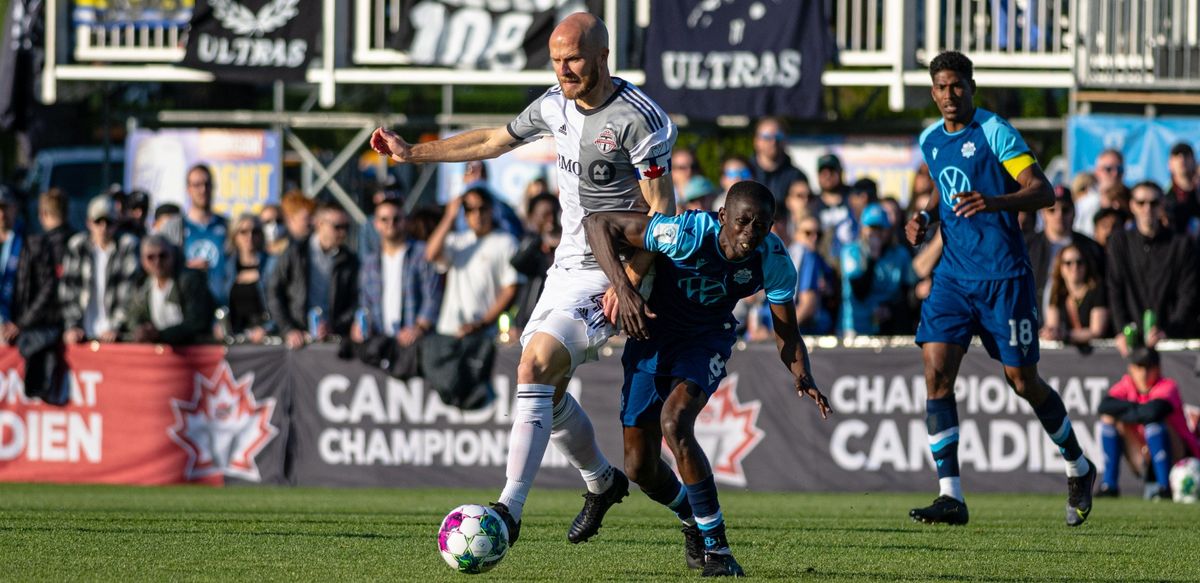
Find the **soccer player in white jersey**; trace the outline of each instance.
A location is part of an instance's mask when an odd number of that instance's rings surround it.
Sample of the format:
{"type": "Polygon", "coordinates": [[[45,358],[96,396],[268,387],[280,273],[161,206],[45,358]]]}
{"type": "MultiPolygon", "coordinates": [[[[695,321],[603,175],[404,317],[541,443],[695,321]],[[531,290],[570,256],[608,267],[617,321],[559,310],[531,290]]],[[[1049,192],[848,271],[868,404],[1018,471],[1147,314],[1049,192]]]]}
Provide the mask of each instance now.
{"type": "MultiPolygon", "coordinates": [[[[585,412],[565,389],[577,365],[596,358],[596,351],[614,331],[604,313],[606,298],[611,308],[615,295],[589,249],[581,221],[586,214],[607,211],[636,211],[674,215],[675,198],[669,171],[671,151],[678,130],[661,109],[629,82],[609,76],[606,24],[591,14],[577,13],[565,18],[550,35],[549,52],[559,84],[550,88],[506,127],[473,130],[442,140],[410,145],[394,132],[380,127],[371,137],[371,146],[397,162],[455,162],[493,158],[548,134],[554,137],[558,156],[557,178],[562,206],[563,237],[542,293],[521,339],[523,349],[517,373],[517,404],[510,441],[505,487],[495,508],[509,525],[510,544],[516,540],[527,495],[550,440],[581,473],[588,487],[583,508],[567,532],[571,543],[585,542],[597,532],[606,511],[628,494],[629,481],[621,471],[611,466],[596,444],[593,427],[585,412]]],[[[635,286],[653,263],[653,255],[641,251],[626,266],[635,286]]]]}

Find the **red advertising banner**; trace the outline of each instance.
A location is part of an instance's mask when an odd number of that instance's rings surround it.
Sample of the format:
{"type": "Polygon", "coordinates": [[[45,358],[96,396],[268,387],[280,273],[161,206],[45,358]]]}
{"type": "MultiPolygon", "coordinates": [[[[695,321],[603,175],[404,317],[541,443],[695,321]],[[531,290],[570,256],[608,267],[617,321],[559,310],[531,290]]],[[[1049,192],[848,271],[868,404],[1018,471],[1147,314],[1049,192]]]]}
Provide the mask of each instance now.
{"type": "Polygon", "coordinates": [[[240,406],[235,399],[210,398],[215,393],[236,385],[221,347],[199,347],[183,349],[145,345],[84,345],[69,348],[66,355],[70,371],[71,395],[69,404],[61,408],[25,398],[21,371],[24,363],[14,348],[0,350],[0,481],[117,483],[149,485],[187,482],[223,484],[223,474],[195,470],[207,462],[188,441],[197,441],[196,432],[189,427],[190,411],[240,406]]]}

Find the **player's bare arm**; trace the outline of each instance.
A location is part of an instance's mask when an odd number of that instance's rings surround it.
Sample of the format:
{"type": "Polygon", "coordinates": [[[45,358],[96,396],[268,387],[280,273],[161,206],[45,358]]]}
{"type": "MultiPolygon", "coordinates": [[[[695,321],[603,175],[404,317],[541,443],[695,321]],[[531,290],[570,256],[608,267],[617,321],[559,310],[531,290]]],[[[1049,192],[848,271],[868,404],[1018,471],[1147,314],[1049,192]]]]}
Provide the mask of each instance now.
{"type": "Polygon", "coordinates": [[[1049,180],[1044,174],[1039,165],[1035,163],[1022,170],[1015,179],[1021,187],[1015,192],[998,196],[989,197],[975,191],[965,192],[954,195],[955,200],[954,211],[956,215],[967,218],[981,212],[1020,211],[1031,212],[1054,205],[1054,192],[1049,180]]]}
{"type": "Polygon", "coordinates": [[[646,306],[637,288],[619,259],[616,248],[617,241],[630,245],[640,253],[653,259],[654,254],[644,250],[644,236],[651,217],[635,212],[605,212],[592,214],[584,218],[583,224],[588,241],[597,262],[611,283],[610,291],[614,293],[621,307],[618,311],[619,323],[630,337],[638,339],[648,338],[646,319],[656,317],[646,306]]]}
{"type": "Polygon", "coordinates": [[[770,306],[777,344],[782,362],[793,373],[795,380],[795,388],[799,396],[813,399],[823,419],[827,419],[832,412],[826,396],[819,390],[812,376],[807,348],[799,332],[794,310],[788,305],[771,303],[770,306]]]}
{"type": "MultiPolygon", "coordinates": [[[[673,217],[676,213],[674,185],[668,173],[653,179],[639,181],[642,193],[650,208],[648,216],[652,216],[657,213],[673,217]]],[[[640,249],[634,253],[629,262],[625,267],[625,272],[636,289],[653,264],[653,254],[640,249]]],[[[618,309],[620,298],[611,287],[603,299],[603,310],[606,317],[610,322],[616,322],[618,318],[618,309]]]]}
{"type": "Polygon", "coordinates": [[[510,151],[523,143],[514,138],[505,127],[472,130],[444,139],[412,145],[408,143],[394,131],[381,127],[374,131],[370,141],[372,149],[398,163],[457,162],[491,159],[510,151]]]}

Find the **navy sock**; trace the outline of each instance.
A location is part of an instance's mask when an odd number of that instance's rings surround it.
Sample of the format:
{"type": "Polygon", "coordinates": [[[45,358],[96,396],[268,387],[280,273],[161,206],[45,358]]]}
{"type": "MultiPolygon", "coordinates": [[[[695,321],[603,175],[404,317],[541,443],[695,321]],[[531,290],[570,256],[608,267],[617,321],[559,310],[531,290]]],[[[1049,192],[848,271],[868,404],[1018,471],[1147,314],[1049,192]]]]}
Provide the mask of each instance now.
{"type": "Polygon", "coordinates": [[[1035,408],[1035,412],[1044,429],[1050,436],[1053,442],[1058,445],[1065,460],[1070,462],[1079,459],[1083,454],[1060,396],[1056,391],[1050,390],[1048,397],[1039,407],[1035,408]]]}
{"type": "Polygon", "coordinates": [[[959,423],[955,397],[951,395],[940,399],[930,399],[926,401],[927,410],[926,421],[929,443],[937,469],[938,478],[954,478],[960,476],[958,459],[959,423]]]}
{"type": "Polygon", "coordinates": [[[1151,458],[1151,462],[1158,485],[1162,489],[1168,488],[1169,484],[1170,460],[1171,456],[1169,451],[1168,434],[1164,425],[1156,422],[1144,424],[1145,439],[1151,458]]]}
{"type": "Polygon", "coordinates": [[[705,538],[706,548],[718,548],[724,545],[724,522],[718,499],[717,490],[714,479],[711,475],[699,483],[686,485],[687,496],[698,526],[705,538]]]}
{"type": "Polygon", "coordinates": [[[688,492],[670,469],[665,469],[668,477],[664,484],[653,490],[642,488],[643,492],[652,500],[672,510],[681,521],[687,522],[693,520],[693,511],[688,499],[688,492]]]}
{"type": "Polygon", "coordinates": [[[1121,458],[1121,439],[1114,425],[1105,423],[1101,426],[1101,442],[1104,455],[1105,466],[1102,483],[1109,489],[1118,489],[1119,473],[1121,458]]]}

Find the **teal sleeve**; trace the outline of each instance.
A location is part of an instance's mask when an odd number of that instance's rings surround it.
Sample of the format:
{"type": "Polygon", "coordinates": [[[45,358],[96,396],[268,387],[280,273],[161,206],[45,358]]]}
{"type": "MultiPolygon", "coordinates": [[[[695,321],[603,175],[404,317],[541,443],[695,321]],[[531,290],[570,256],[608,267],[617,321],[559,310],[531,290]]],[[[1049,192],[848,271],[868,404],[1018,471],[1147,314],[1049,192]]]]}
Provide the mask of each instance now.
{"type": "Polygon", "coordinates": [[[775,304],[787,304],[794,303],[795,298],[797,275],[795,267],[785,250],[781,240],[775,235],[771,233],[766,244],[767,248],[763,261],[764,288],[768,302],[775,304]]]}

